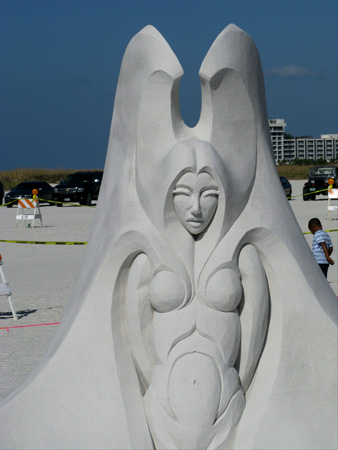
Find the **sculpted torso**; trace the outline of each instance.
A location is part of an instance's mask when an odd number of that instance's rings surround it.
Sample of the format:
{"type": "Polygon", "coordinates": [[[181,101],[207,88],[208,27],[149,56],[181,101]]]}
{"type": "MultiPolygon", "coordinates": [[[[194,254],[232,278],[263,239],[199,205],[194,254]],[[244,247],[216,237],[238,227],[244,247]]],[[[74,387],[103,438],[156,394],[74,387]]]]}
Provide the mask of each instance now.
{"type": "Polygon", "coordinates": [[[183,276],[176,267],[153,267],[146,254],[142,253],[137,256],[130,270],[127,292],[127,315],[133,357],[143,389],[145,413],[156,448],[214,448],[225,444],[231,440],[236,425],[245,407],[245,400],[237,365],[241,344],[241,323],[238,307],[243,297],[243,289],[239,267],[232,261],[225,261],[210,274],[204,282],[200,281],[201,265],[196,259],[197,247],[203,242],[218,209],[220,187],[212,173],[212,169],[204,166],[201,170],[186,169],[178,178],[172,189],[172,204],[174,212],[186,239],[190,240],[191,258],[187,273],[188,282],[184,283],[183,276]],[[151,317],[146,326],[134,323],[136,314],[151,317]],[[134,329],[139,329],[139,335],[134,329]]]}
{"type": "Polygon", "coordinates": [[[161,405],[183,425],[204,430],[210,429],[225,410],[234,394],[240,389],[238,373],[233,367],[238,354],[240,338],[240,322],[236,308],[241,299],[242,291],[238,274],[233,269],[228,269],[220,276],[215,275],[213,290],[219,285],[219,291],[223,292],[223,298],[210,297],[210,305],[206,304],[198,295],[195,285],[194,293],[185,305],[178,305],[171,295],[177,293],[184,294],[183,287],[176,275],[160,272],[153,279],[150,298],[154,311],[152,330],[152,339],[154,355],[159,364],[153,373],[152,382],[156,385],[160,385],[161,391],[167,386],[167,396],[161,405]],[[163,308],[163,299],[165,299],[166,312],[158,312],[157,306],[163,308]],[[157,288],[158,279],[161,279],[161,289],[157,288]],[[228,277],[229,284],[222,283],[228,277]],[[224,280],[220,279],[224,274],[224,280]]]}

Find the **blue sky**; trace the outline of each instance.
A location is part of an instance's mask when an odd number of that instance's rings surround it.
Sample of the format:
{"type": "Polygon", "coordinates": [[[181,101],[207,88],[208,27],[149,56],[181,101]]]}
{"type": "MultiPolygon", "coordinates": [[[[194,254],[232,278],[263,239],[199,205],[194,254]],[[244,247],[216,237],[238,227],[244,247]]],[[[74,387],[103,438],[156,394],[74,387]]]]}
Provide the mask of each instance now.
{"type": "Polygon", "coordinates": [[[296,136],[307,135],[318,137],[322,134],[337,133],[337,4],[336,0],[127,0],[0,0],[0,171],[21,167],[91,169],[104,167],[115,93],[122,58],[129,40],[148,23],[155,26],[168,42],[177,56],[185,72],[180,87],[181,113],[187,125],[192,126],[198,121],[200,110],[200,84],[198,76],[199,68],[208,50],[219,33],[230,23],[234,23],[251,35],[259,49],[265,77],[269,118],[284,118],[287,124],[286,131],[296,136]]]}

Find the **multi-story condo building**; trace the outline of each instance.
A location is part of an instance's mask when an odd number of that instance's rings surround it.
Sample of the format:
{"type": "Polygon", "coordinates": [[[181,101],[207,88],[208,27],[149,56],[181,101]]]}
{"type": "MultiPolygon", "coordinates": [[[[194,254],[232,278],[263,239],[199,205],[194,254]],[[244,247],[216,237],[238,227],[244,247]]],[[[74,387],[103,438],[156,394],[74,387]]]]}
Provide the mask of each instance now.
{"type": "Polygon", "coordinates": [[[325,135],[320,136],[324,139],[325,143],[325,147],[326,157],[327,160],[336,159],[338,158],[338,136],[337,134],[335,138],[323,138],[323,136],[325,135]]]}
{"type": "Polygon", "coordinates": [[[323,135],[319,138],[303,138],[285,139],[284,137],[286,125],[284,119],[269,119],[269,124],[274,155],[276,163],[283,160],[292,161],[296,158],[301,159],[314,159],[312,160],[323,159],[329,162],[331,159],[338,159],[338,134],[327,134],[323,135]]]}
{"type": "Polygon", "coordinates": [[[269,119],[269,124],[271,137],[275,160],[277,161],[285,159],[284,156],[284,135],[285,129],[287,124],[285,123],[284,119],[269,119]]]}

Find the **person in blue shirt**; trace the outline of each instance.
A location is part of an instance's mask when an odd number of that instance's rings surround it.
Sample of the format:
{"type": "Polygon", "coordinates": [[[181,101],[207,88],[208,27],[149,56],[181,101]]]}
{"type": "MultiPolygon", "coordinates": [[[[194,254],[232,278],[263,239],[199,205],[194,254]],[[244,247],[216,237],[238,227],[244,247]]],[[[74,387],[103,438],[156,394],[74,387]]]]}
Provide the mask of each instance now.
{"type": "Polygon", "coordinates": [[[334,264],[334,262],[330,256],[333,250],[332,242],[330,236],[326,232],[322,230],[322,226],[320,220],[317,218],[313,218],[308,222],[308,227],[310,231],[313,235],[313,240],[312,251],[315,259],[319,265],[325,277],[327,277],[328,267],[334,264]]]}

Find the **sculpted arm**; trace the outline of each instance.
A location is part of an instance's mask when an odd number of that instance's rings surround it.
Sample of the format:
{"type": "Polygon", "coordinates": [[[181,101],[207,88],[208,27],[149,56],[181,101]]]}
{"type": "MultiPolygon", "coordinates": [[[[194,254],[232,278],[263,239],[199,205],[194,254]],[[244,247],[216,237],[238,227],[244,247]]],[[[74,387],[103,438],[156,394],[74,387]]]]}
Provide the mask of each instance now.
{"type": "Polygon", "coordinates": [[[146,254],[142,253],[135,258],[130,268],[125,293],[126,300],[125,304],[126,332],[135,366],[144,391],[146,391],[150,383],[152,370],[155,364],[153,358],[151,348],[151,339],[150,330],[152,322],[153,311],[149,302],[149,287],[151,276],[150,262],[146,254]]]}
{"type": "Polygon", "coordinates": [[[244,392],[246,392],[254,375],[260,356],[262,352],[268,328],[269,308],[269,291],[265,273],[261,261],[255,248],[253,245],[247,245],[242,250],[239,257],[239,268],[241,276],[243,288],[243,299],[239,309],[241,324],[241,351],[239,363],[239,374],[244,392]]]}

